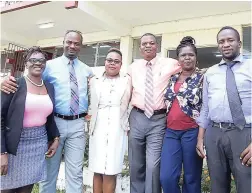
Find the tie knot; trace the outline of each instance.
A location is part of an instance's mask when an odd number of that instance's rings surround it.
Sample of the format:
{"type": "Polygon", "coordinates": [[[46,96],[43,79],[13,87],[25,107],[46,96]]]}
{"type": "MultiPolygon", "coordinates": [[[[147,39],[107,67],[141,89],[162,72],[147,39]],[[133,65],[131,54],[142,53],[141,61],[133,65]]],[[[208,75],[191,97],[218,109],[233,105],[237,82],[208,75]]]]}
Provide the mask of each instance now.
{"type": "Polygon", "coordinates": [[[232,68],[235,64],[237,62],[232,61],[230,62],[226,62],[227,66],[230,68],[232,68]]]}
{"type": "Polygon", "coordinates": [[[152,63],[151,62],[147,62],[146,66],[147,65],[148,66],[152,66],[152,63]]]}
{"type": "Polygon", "coordinates": [[[73,60],[69,60],[69,65],[73,65],[74,63],[74,61],[73,60]]]}

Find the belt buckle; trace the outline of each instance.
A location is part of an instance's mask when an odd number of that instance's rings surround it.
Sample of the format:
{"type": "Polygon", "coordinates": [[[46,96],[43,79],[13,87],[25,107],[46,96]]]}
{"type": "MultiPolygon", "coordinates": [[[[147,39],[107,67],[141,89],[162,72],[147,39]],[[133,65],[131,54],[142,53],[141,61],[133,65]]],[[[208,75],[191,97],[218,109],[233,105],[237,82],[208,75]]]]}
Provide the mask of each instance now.
{"type": "Polygon", "coordinates": [[[227,129],[233,128],[231,127],[233,126],[232,123],[229,123],[228,128],[227,129]]]}
{"type": "Polygon", "coordinates": [[[79,115],[74,115],[73,118],[73,120],[78,119],[79,119],[79,115]]]}

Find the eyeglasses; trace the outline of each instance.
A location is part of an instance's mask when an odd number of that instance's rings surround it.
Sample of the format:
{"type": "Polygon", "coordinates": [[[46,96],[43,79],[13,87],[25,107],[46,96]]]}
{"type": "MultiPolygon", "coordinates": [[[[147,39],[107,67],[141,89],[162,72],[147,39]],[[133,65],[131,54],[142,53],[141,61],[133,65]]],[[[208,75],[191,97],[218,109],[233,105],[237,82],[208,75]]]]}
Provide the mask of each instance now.
{"type": "Polygon", "coordinates": [[[27,60],[33,64],[37,64],[40,63],[41,64],[45,64],[46,63],[46,59],[44,58],[31,58],[27,60]]]}
{"type": "Polygon", "coordinates": [[[113,64],[112,63],[116,64],[116,65],[121,63],[121,61],[119,60],[114,60],[110,58],[106,58],[106,60],[109,64],[113,64]]]}

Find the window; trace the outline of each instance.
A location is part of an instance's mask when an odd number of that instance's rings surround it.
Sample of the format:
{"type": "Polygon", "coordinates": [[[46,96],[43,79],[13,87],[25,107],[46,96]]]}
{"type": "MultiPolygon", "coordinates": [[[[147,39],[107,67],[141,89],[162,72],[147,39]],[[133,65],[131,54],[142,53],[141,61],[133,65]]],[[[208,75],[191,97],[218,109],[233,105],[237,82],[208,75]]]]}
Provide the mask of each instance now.
{"type": "Polygon", "coordinates": [[[104,66],[105,59],[108,51],[113,47],[114,48],[120,49],[120,42],[107,42],[103,43],[98,43],[90,45],[84,45],[81,49],[79,56],[79,59],[89,66],[91,67],[104,66]]]}
{"type": "MultiPolygon", "coordinates": [[[[133,60],[136,59],[141,59],[142,57],[139,50],[140,44],[140,38],[138,39],[134,39],[133,42],[133,60]]],[[[161,46],[162,38],[163,37],[159,36],[157,38],[156,36],[158,47],[158,53],[162,52],[161,51],[161,46]]]]}
{"type": "Polygon", "coordinates": [[[96,66],[103,66],[105,65],[105,61],[107,53],[108,53],[109,49],[114,48],[120,49],[120,42],[109,42],[105,43],[99,43],[98,46],[97,61],[96,66]]]}
{"type": "MultiPolygon", "coordinates": [[[[198,63],[198,67],[201,68],[207,68],[213,66],[215,64],[219,63],[221,61],[222,57],[217,47],[207,47],[203,48],[197,48],[198,56],[197,54],[198,63]]],[[[177,59],[176,50],[168,50],[168,57],[172,58],[177,59]]]]}
{"type": "MultiPolygon", "coordinates": [[[[78,57],[79,57],[79,61],[80,60],[86,64],[91,67],[104,66],[105,59],[108,51],[113,47],[114,48],[120,49],[120,42],[113,41],[113,42],[98,43],[89,45],[84,45],[82,46],[78,57]]],[[[63,52],[63,47],[55,47],[57,48],[52,48],[44,50],[47,51],[49,53],[53,53],[54,56],[52,57],[54,58],[62,56],[63,52]]]]}
{"type": "Polygon", "coordinates": [[[91,67],[94,67],[95,65],[96,55],[96,51],[97,47],[96,49],[97,44],[92,44],[94,45],[83,45],[80,51],[79,56],[79,60],[80,60],[86,64],[91,67]]]}
{"type": "Polygon", "coordinates": [[[251,50],[251,26],[246,26],[248,27],[243,27],[242,29],[243,45],[243,55],[247,58],[251,58],[252,55],[251,50]]]}

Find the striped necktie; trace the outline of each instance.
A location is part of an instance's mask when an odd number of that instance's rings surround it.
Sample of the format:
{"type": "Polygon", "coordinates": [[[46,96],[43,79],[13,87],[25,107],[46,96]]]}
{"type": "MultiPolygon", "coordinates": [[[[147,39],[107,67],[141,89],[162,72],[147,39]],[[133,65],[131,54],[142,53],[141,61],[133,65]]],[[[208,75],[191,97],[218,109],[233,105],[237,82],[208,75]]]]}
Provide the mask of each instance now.
{"type": "Polygon", "coordinates": [[[227,63],[226,80],[226,87],[229,105],[233,121],[233,122],[236,126],[242,130],[244,127],[246,123],[246,122],[242,108],[241,103],[241,101],[237,87],[234,74],[231,68],[235,65],[235,62],[230,62],[232,63],[227,63]]]}
{"type": "Polygon", "coordinates": [[[70,81],[71,94],[70,109],[70,114],[74,115],[78,115],[79,113],[79,97],[78,84],[75,72],[74,65],[73,67],[74,63],[72,60],[70,60],[68,65],[69,69],[70,81]]]}
{"type": "Polygon", "coordinates": [[[147,117],[150,118],[153,114],[154,113],[153,106],[153,78],[152,69],[152,65],[149,61],[146,66],[147,68],[146,74],[145,89],[145,112],[144,112],[147,117]]]}

